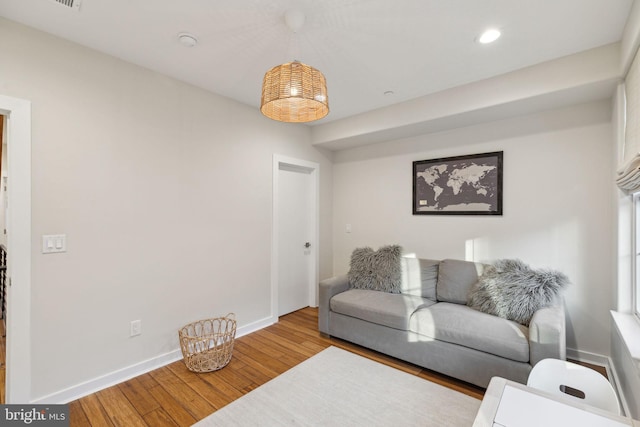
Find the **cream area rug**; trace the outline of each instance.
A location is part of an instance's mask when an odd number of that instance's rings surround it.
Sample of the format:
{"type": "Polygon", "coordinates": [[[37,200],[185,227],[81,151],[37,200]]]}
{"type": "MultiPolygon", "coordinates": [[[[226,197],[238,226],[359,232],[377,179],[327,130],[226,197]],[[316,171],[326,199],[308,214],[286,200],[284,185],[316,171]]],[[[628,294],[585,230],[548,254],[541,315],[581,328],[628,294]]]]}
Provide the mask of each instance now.
{"type": "Polygon", "coordinates": [[[480,405],[479,400],[401,371],[335,347],[331,347],[303,362],[195,424],[199,427],[218,426],[339,426],[343,427],[356,426],[439,426],[471,426],[480,405]]]}

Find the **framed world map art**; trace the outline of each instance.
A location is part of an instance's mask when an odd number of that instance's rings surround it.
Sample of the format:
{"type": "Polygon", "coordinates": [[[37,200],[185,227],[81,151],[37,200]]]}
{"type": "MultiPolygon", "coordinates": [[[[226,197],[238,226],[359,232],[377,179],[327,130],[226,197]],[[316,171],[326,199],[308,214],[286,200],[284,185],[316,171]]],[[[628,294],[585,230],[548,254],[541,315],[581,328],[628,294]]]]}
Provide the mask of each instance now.
{"type": "Polygon", "coordinates": [[[502,215],[502,183],[503,151],[419,161],[413,161],[413,215],[502,215]]]}

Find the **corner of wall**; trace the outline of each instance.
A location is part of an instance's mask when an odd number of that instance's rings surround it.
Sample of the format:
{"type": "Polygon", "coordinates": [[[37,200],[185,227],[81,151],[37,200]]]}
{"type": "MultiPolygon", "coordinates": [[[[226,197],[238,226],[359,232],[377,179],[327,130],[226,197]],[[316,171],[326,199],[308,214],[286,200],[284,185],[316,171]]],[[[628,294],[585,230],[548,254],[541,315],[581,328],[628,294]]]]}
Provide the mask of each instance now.
{"type": "Polygon", "coordinates": [[[634,0],[624,29],[621,44],[621,67],[622,75],[626,75],[637,50],[640,45],[640,2],[635,0],[634,0]]]}

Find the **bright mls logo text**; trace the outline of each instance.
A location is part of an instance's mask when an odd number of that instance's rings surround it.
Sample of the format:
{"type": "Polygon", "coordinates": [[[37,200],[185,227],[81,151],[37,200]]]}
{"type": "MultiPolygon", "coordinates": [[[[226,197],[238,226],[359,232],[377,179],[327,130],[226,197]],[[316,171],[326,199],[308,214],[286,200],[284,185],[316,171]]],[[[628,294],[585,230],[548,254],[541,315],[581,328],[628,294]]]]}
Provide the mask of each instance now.
{"type": "Polygon", "coordinates": [[[34,425],[59,426],[68,425],[68,405],[1,405],[5,407],[3,412],[5,423],[0,423],[3,425],[29,425],[34,423],[34,425]]]}

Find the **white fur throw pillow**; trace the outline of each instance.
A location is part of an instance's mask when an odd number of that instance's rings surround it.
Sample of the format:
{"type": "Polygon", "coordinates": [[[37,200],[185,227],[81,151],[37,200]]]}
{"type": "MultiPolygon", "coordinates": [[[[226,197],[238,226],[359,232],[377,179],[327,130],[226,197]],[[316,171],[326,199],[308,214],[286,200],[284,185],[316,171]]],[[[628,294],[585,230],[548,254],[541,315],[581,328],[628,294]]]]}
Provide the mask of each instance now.
{"type": "Polygon", "coordinates": [[[561,292],[569,283],[567,276],[560,272],[549,270],[534,270],[520,260],[505,260],[497,261],[485,269],[478,282],[471,288],[467,305],[477,310],[511,320],[527,326],[535,312],[541,308],[554,304],[561,292]]]}
{"type": "Polygon", "coordinates": [[[401,260],[402,248],[397,245],[390,245],[379,248],[376,252],[371,247],[357,248],[352,253],[348,277],[351,288],[375,290],[393,293],[400,293],[402,281],[401,272],[401,260]]]}

